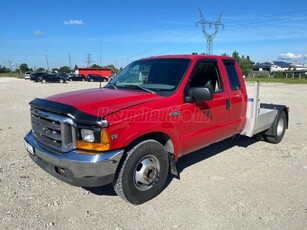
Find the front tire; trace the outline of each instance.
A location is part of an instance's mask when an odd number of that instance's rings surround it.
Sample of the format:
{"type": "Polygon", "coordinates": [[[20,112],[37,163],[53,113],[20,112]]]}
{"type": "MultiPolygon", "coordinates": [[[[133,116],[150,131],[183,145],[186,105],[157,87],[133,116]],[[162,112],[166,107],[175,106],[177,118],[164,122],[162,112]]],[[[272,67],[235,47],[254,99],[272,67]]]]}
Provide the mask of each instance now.
{"type": "Polygon", "coordinates": [[[163,189],[168,175],[169,167],[169,161],[167,153],[164,147],[158,142],[154,140],[145,140],[134,146],[126,155],[123,163],[115,179],[113,184],[115,192],[123,199],[133,204],[138,205],[143,203],[157,196],[163,189]]]}

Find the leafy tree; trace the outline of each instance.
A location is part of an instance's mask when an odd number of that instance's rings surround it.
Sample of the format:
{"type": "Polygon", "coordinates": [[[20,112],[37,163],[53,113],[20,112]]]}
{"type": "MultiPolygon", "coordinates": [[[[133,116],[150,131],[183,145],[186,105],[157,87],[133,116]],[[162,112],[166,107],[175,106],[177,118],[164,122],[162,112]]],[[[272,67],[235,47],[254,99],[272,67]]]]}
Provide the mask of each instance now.
{"type": "Polygon", "coordinates": [[[70,73],[71,72],[70,67],[66,66],[64,66],[60,68],[59,71],[61,73],[70,73]]]}
{"type": "Polygon", "coordinates": [[[100,66],[96,64],[94,64],[90,67],[93,68],[100,68],[100,66]]]}
{"type": "Polygon", "coordinates": [[[41,67],[37,69],[36,72],[45,72],[45,69],[41,67]]]}
{"type": "Polygon", "coordinates": [[[22,73],[24,73],[28,71],[29,71],[28,65],[25,63],[24,63],[20,65],[19,68],[22,73]]]}
{"type": "Polygon", "coordinates": [[[116,68],[113,64],[111,64],[104,67],[105,68],[111,69],[112,74],[116,74],[120,71],[117,69],[116,68]]]}
{"type": "Polygon", "coordinates": [[[239,53],[236,51],[234,51],[232,55],[232,57],[236,59],[239,64],[242,71],[243,75],[246,75],[247,76],[250,72],[254,63],[254,62],[251,61],[249,56],[246,57],[246,59],[244,55],[243,55],[240,57],[239,53]]]}
{"type": "Polygon", "coordinates": [[[236,51],[234,51],[232,55],[232,57],[236,59],[238,63],[240,63],[240,59],[241,59],[238,52],[236,51]]]}
{"type": "Polygon", "coordinates": [[[252,66],[251,62],[246,59],[242,57],[239,63],[240,66],[242,71],[243,75],[247,76],[250,72],[252,68],[252,66]]]}
{"type": "Polygon", "coordinates": [[[9,73],[12,71],[10,69],[5,67],[6,66],[1,67],[0,65],[0,73],[9,73]]]}

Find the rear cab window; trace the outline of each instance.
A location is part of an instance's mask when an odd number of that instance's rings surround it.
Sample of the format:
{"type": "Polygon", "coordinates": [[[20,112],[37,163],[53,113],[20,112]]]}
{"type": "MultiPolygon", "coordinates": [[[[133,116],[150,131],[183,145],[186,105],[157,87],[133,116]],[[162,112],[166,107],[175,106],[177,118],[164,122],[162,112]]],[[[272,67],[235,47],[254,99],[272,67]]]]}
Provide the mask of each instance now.
{"type": "Polygon", "coordinates": [[[228,77],[231,89],[232,90],[234,91],[239,90],[241,89],[241,85],[239,77],[236,69],[235,62],[234,60],[223,60],[223,63],[225,67],[228,77]]]}

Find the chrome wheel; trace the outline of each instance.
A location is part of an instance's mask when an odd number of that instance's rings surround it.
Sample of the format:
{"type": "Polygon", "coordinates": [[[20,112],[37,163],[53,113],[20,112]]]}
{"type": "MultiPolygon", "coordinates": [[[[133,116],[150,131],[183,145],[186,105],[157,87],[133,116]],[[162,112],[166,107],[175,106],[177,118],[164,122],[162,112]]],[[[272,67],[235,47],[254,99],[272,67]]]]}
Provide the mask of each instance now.
{"type": "Polygon", "coordinates": [[[157,158],[151,155],[152,156],[146,156],[141,159],[136,166],[134,170],[134,175],[133,177],[136,188],[142,191],[145,191],[151,188],[159,179],[160,166],[159,162],[157,158]]]}
{"type": "Polygon", "coordinates": [[[283,133],[285,128],[284,123],[285,125],[284,119],[285,118],[281,117],[280,118],[277,125],[277,136],[281,136],[283,133]]]}

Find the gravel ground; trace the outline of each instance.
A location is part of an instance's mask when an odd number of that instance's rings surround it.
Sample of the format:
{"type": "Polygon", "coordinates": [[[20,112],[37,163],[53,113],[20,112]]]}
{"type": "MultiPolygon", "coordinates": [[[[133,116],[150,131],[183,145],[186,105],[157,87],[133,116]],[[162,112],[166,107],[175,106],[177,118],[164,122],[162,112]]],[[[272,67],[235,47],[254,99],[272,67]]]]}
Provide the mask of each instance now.
{"type": "MultiPolygon", "coordinates": [[[[276,145],[256,141],[244,137],[234,140],[227,140],[213,145],[181,158],[178,163],[180,179],[170,178],[164,191],[156,198],[140,206],[134,206],[121,200],[115,193],[111,186],[107,186],[89,191],[82,188],[71,186],[56,179],[43,171],[32,162],[23,146],[23,138],[30,129],[29,102],[36,97],[44,97],[57,93],[79,89],[97,87],[99,83],[75,82],[64,84],[43,84],[9,78],[0,78],[0,152],[0,229],[228,229],[307,229],[307,85],[261,84],[261,101],[287,104],[290,108],[290,125],[282,142],[276,145]]],[[[253,88],[248,84],[249,91],[253,88]]]]}

